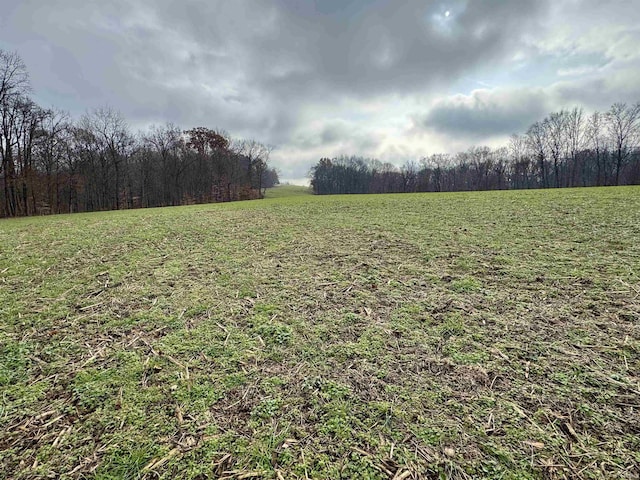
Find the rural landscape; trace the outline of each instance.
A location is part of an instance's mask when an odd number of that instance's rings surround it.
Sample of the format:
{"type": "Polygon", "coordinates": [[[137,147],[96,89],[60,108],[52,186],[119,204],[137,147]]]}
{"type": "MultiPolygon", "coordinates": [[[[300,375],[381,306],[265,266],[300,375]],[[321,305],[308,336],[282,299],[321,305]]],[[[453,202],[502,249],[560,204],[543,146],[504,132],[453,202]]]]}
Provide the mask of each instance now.
{"type": "Polygon", "coordinates": [[[270,0],[100,1],[69,0],[65,2],[17,2],[3,7],[0,34],[0,480],[262,480],[358,479],[363,480],[637,480],[640,476],[640,83],[640,14],[628,0],[470,0],[270,0]]]}
{"type": "Polygon", "coordinates": [[[396,195],[312,196],[302,187],[276,187],[261,201],[53,216],[3,221],[0,229],[2,426],[0,432],[1,478],[397,478],[637,478],[640,459],[640,330],[640,190],[636,187],[396,195]]]}

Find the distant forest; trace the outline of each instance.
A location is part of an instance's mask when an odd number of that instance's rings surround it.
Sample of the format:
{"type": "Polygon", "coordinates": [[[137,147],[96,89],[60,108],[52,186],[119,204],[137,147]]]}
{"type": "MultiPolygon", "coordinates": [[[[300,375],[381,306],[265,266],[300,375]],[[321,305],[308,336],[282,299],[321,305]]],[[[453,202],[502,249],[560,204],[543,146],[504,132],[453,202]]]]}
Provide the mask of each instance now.
{"type": "Polygon", "coordinates": [[[271,148],[253,140],[233,140],[225,132],[201,127],[184,131],[170,124],[134,134],[121,114],[109,108],[96,109],[73,121],[66,112],[39,107],[29,96],[31,90],[27,69],[18,54],[0,51],[0,216],[10,217],[54,213],[62,213],[217,202],[261,198],[265,189],[279,182],[277,172],[267,165],[271,148]]]}
{"type": "Polygon", "coordinates": [[[311,170],[311,184],[315,194],[333,194],[458,191],[571,187],[640,184],[640,102],[634,105],[616,103],[606,113],[596,112],[586,117],[582,108],[559,111],[532,125],[524,135],[512,135],[508,146],[496,149],[476,147],[455,155],[435,154],[417,161],[409,161],[399,168],[391,164],[360,157],[323,158],[311,170]]]}

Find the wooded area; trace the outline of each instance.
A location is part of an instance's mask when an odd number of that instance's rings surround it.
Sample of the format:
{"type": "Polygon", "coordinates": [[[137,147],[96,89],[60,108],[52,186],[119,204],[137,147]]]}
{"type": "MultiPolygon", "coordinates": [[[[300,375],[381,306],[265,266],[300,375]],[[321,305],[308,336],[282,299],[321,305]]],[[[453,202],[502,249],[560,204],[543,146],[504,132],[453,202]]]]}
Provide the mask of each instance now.
{"type": "Polygon", "coordinates": [[[171,123],[134,134],[121,114],[109,108],[94,109],[75,121],[66,112],[39,107],[29,96],[30,88],[28,72],[19,54],[0,51],[0,215],[9,217],[54,213],[62,213],[228,201],[262,198],[264,189],[278,183],[277,171],[267,165],[271,148],[253,140],[234,140],[225,132],[201,127],[184,131],[171,123]]]}
{"type": "Polygon", "coordinates": [[[579,107],[553,113],[543,120],[533,124],[524,135],[512,135],[508,146],[500,148],[476,147],[455,155],[437,154],[425,157],[418,162],[410,161],[399,168],[391,164],[356,156],[321,159],[311,172],[311,183],[315,194],[423,192],[550,188],[616,185],[632,185],[640,183],[640,102],[634,105],[616,103],[606,113],[596,112],[587,117],[579,107]]]}

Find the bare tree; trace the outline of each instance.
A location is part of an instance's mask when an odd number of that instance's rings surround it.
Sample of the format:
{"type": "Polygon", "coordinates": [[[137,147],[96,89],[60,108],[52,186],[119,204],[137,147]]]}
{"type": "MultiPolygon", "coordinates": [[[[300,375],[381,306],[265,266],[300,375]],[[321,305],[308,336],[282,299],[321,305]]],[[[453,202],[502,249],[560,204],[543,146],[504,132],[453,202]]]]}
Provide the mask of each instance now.
{"type": "Polygon", "coordinates": [[[473,190],[488,190],[490,187],[490,180],[489,175],[493,166],[493,160],[490,154],[491,150],[487,146],[483,147],[471,147],[469,150],[469,157],[474,170],[473,181],[473,190]]]}
{"type": "Polygon", "coordinates": [[[558,188],[561,186],[561,167],[563,151],[565,145],[566,125],[567,121],[566,111],[562,110],[553,113],[543,121],[545,132],[546,141],[549,153],[553,162],[554,172],[554,179],[555,187],[558,188]]]}
{"type": "Polygon", "coordinates": [[[640,102],[632,106],[628,106],[624,103],[615,103],[606,114],[607,122],[607,130],[613,147],[615,158],[615,185],[619,185],[621,169],[628,158],[633,147],[637,145],[640,124],[640,102]]]}
{"type": "MultiPolygon", "coordinates": [[[[569,173],[566,186],[576,186],[576,178],[578,171],[578,165],[579,153],[584,147],[586,138],[583,119],[583,111],[581,107],[576,107],[565,113],[565,120],[564,124],[565,130],[565,139],[567,151],[567,158],[570,160],[569,173]]],[[[583,185],[586,183],[583,175],[583,185]]]]}
{"type": "Polygon", "coordinates": [[[548,188],[548,175],[546,169],[546,146],[547,142],[546,133],[546,129],[542,122],[535,122],[528,130],[526,135],[527,139],[527,144],[537,162],[540,178],[540,185],[544,188],[548,188]]]}
{"type": "Polygon", "coordinates": [[[184,144],[181,128],[169,123],[161,127],[152,126],[149,131],[141,136],[143,144],[149,150],[151,157],[156,156],[160,163],[157,181],[156,198],[150,204],[148,200],[149,192],[144,181],[141,190],[141,194],[146,204],[179,205],[182,198],[181,180],[184,172],[191,164],[179,153],[184,144]]]}
{"type": "Polygon", "coordinates": [[[18,54],[14,52],[7,52],[0,49],[0,105],[4,104],[8,99],[25,94],[30,91],[30,84],[28,72],[25,64],[18,54]]]}
{"type": "Polygon", "coordinates": [[[586,135],[589,147],[591,148],[595,156],[596,172],[596,185],[600,186],[606,184],[606,161],[605,157],[606,153],[606,139],[604,136],[604,121],[603,116],[600,112],[596,111],[589,117],[587,126],[586,135]]]}
{"type": "Polygon", "coordinates": [[[447,154],[434,154],[429,157],[425,157],[421,162],[424,169],[430,170],[430,184],[429,189],[438,192],[443,191],[444,183],[444,173],[451,163],[451,157],[447,154]]]}
{"type": "MultiPolygon", "coordinates": [[[[126,165],[126,161],[131,152],[134,145],[134,139],[124,118],[121,113],[109,107],[104,107],[97,109],[83,117],[81,124],[92,133],[100,143],[102,148],[102,158],[104,159],[105,173],[113,169],[114,179],[114,190],[109,193],[109,201],[113,201],[116,209],[120,209],[121,205],[122,189],[121,190],[123,170],[126,165]]],[[[105,194],[109,189],[108,178],[106,174],[103,182],[105,194]]]]}
{"type": "Polygon", "coordinates": [[[68,146],[71,123],[70,118],[68,113],[60,110],[48,110],[44,116],[40,126],[41,137],[39,142],[37,155],[40,167],[45,175],[45,187],[46,191],[45,198],[41,203],[40,208],[54,212],[60,211],[60,204],[62,200],[60,194],[60,180],[59,176],[64,164],[64,160],[68,152],[68,146]]]}
{"type": "Polygon", "coordinates": [[[247,172],[250,184],[254,187],[258,189],[260,196],[263,196],[262,189],[263,174],[268,167],[268,161],[271,153],[274,147],[262,144],[254,139],[239,141],[236,145],[237,152],[248,159],[248,168],[247,172]]]}
{"type": "Polygon", "coordinates": [[[413,160],[409,160],[401,167],[400,171],[402,178],[403,192],[415,192],[417,187],[417,179],[418,169],[417,165],[413,160]]]}
{"type": "Polygon", "coordinates": [[[11,53],[0,49],[0,172],[3,178],[4,202],[4,211],[7,216],[17,215],[17,204],[15,180],[16,170],[14,150],[17,146],[15,125],[19,121],[21,107],[26,101],[25,95],[30,89],[29,77],[25,64],[17,53],[11,53]]]}
{"type": "Polygon", "coordinates": [[[516,188],[529,188],[532,186],[530,180],[530,159],[528,153],[527,139],[525,136],[513,134],[510,138],[508,149],[511,170],[510,173],[510,179],[515,189],[516,188]]]}
{"type": "Polygon", "coordinates": [[[488,188],[502,190],[508,187],[506,175],[508,168],[508,151],[507,147],[502,147],[492,151],[490,155],[492,159],[491,164],[492,169],[491,174],[491,182],[488,188]]]}
{"type": "Polygon", "coordinates": [[[37,180],[37,170],[34,161],[34,147],[38,139],[42,137],[41,126],[43,120],[49,113],[41,108],[28,98],[19,96],[15,103],[16,114],[13,125],[13,136],[15,140],[16,156],[15,169],[16,179],[16,187],[19,191],[16,203],[20,215],[28,215],[35,213],[36,207],[35,190],[39,187],[35,184],[37,180]]]}

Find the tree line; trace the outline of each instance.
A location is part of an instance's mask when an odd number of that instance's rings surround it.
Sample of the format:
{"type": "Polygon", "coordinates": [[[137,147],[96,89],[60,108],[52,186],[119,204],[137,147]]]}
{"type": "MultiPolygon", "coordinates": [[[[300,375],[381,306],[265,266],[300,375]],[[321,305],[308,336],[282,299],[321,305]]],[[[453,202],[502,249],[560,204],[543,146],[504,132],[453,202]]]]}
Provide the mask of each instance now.
{"type": "Polygon", "coordinates": [[[640,184],[640,102],[634,105],[616,103],[606,113],[596,112],[587,116],[580,107],[553,113],[530,126],[526,133],[512,135],[508,145],[500,148],[476,147],[454,155],[436,154],[414,161],[409,161],[399,168],[392,164],[356,156],[321,159],[310,171],[311,183],[315,194],[428,192],[572,187],[640,184]]]}
{"type": "Polygon", "coordinates": [[[63,213],[229,201],[262,198],[265,189],[278,183],[277,171],[268,165],[271,148],[255,140],[232,139],[226,132],[202,127],[183,130],[172,124],[151,127],[145,132],[133,133],[122,115],[111,108],[98,108],[75,120],[65,111],[42,108],[29,97],[31,90],[26,66],[18,54],[0,50],[0,216],[11,217],[50,213],[63,213]]]}

